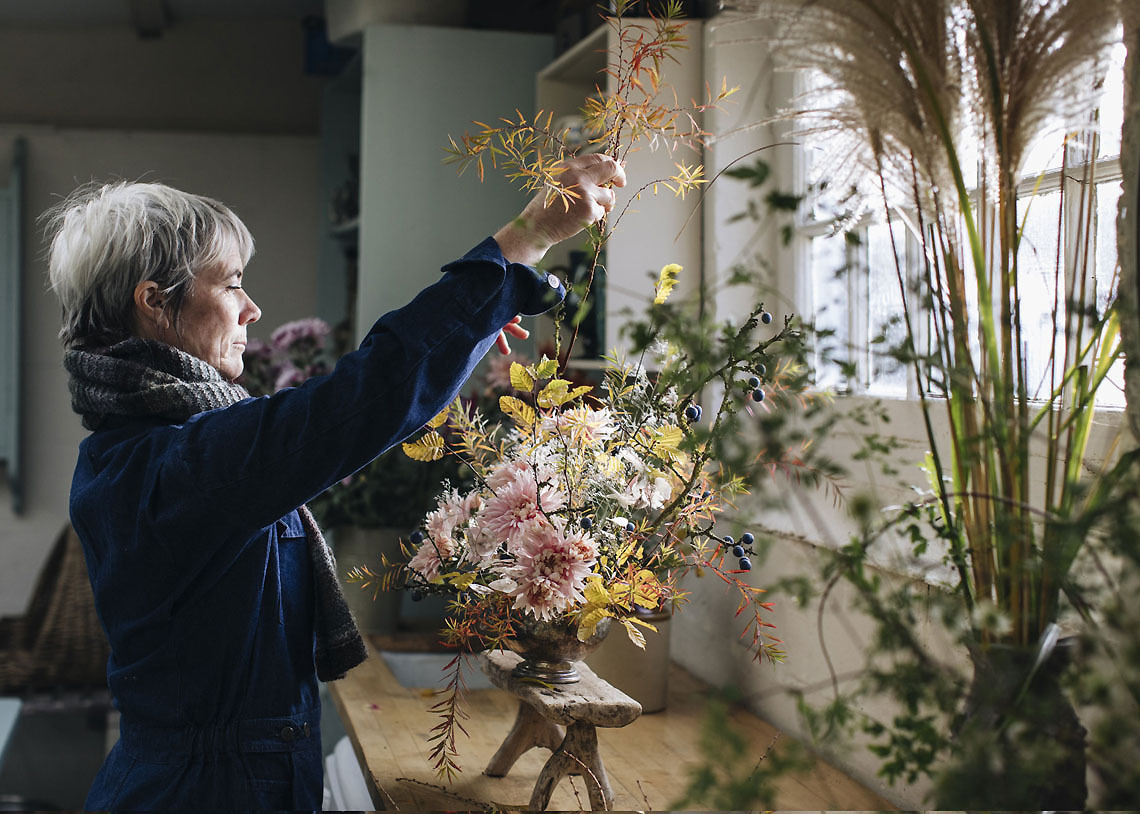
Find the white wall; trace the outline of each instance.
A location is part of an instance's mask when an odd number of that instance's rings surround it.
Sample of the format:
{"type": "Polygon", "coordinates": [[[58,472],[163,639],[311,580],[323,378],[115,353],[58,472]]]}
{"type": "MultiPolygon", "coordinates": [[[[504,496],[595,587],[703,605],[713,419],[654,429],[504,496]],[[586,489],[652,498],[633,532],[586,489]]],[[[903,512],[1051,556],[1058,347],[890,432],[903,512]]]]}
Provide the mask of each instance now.
{"type": "Polygon", "coordinates": [[[494,121],[496,117],[534,109],[535,73],[552,55],[552,39],[544,35],[378,24],[367,27],[364,39],[361,180],[362,219],[357,331],[361,336],[379,315],[404,304],[438,277],[439,266],[459,256],[518,214],[528,199],[489,168],[481,185],[473,169],[460,178],[453,165],[443,165],[448,134],[458,141],[464,132],[474,130],[471,120],[494,121]]]}
{"type": "Polygon", "coordinates": [[[86,434],[71,409],[57,334],[59,323],[58,304],[47,290],[42,241],[34,219],[62,195],[89,179],[115,177],[157,179],[187,190],[216,197],[231,206],[253,231],[258,250],[248,268],[247,287],[264,312],[263,322],[250,331],[264,337],[275,324],[311,314],[315,303],[316,227],[321,206],[318,191],[316,138],[305,136],[221,135],[0,126],[0,166],[6,175],[14,137],[21,134],[27,141],[25,259],[23,279],[23,449],[26,507],[22,516],[12,514],[6,480],[0,484],[0,614],[22,613],[51,543],[67,518],[67,496],[78,443],[86,434]]]}

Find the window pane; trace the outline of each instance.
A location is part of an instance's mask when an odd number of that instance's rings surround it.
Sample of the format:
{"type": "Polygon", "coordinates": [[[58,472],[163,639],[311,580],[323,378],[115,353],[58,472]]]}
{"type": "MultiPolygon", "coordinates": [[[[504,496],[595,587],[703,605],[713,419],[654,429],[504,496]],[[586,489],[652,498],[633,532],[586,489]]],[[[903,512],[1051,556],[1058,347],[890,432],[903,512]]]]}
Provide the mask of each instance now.
{"type": "Polygon", "coordinates": [[[1111,62],[1106,78],[1099,105],[1099,117],[1101,128],[1100,157],[1117,156],[1121,151],[1121,136],[1123,117],[1124,96],[1123,91],[1123,68],[1126,51],[1126,46],[1122,42],[1114,46],[1111,56],[1111,62]]]}
{"type": "Polygon", "coordinates": [[[1056,297],[1058,272],[1057,258],[1058,221],[1061,192],[1035,195],[1022,203],[1028,210],[1019,211],[1018,216],[1026,215],[1024,230],[1018,253],[1020,285],[1022,338],[1027,377],[1027,391],[1031,397],[1046,397],[1062,376],[1064,353],[1063,329],[1065,309],[1063,279],[1060,295],[1056,297]],[[1050,349],[1055,349],[1058,361],[1055,372],[1056,382],[1052,377],[1053,368],[1050,358],[1050,349]],[[1053,315],[1054,307],[1058,310],[1055,324],[1053,315]]]}
{"type": "Polygon", "coordinates": [[[873,224],[868,230],[868,326],[871,356],[869,392],[878,395],[905,397],[907,390],[907,369],[892,355],[906,340],[906,326],[903,316],[903,299],[899,284],[895,261],[892,256],[891,232],[894,236],[894,246],[905,281],[906,234],[902,224],[892,223],[889,232],[886,224],[873,224]]]}
{"type": "Polygon", "coordinates": [[[1021,177],[1025,179],[1035,178],[1046,170],[1060,168],[1062,164],[1064,143],[1064,135],[1058,133],[1034,141],[1024,161],[1021,177]]]}
{"type": "Polygon", "coordinates": [[[811,242],[811,258],[813,319],[817,330],[830,334],[817,340],[817,384],[822,387],[836,387],[846,383],[846,377],[842,375],[837,362],[846,362],[849,356],[848,283],[845,234],[813,238],[811,242]]]}
{"type": "MultiPolygon", "coordinates": [[[[1097,184],[1096,291],[1097,313],[1103,314],[1111,297],[1115,295],[1117,282],[1117,240],[1116,223],[1118,202],[1122,191],[1121,181],[1097,184]]],[[[1118,360],[1110,370],[1106,380],[1097,391],[1096,405],[1106,407],[1121,408],[1125,407],[1124,386],[1124,360],[1118,360]]]]}

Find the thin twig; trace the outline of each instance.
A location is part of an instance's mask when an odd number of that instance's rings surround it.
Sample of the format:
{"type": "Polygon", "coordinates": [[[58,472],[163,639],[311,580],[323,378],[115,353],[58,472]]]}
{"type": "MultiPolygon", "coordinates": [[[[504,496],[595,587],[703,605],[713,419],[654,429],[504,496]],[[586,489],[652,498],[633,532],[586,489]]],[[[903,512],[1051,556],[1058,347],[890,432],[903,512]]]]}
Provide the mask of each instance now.
{"type": "Polygon", "coordinates": [[[499,810],[497,806],[458,794],[450,790],[444,786],[408,777],[398,777],[395,782],[403,782],[438,791],[473,807],[483,811],[494,812],[499,810]]]}

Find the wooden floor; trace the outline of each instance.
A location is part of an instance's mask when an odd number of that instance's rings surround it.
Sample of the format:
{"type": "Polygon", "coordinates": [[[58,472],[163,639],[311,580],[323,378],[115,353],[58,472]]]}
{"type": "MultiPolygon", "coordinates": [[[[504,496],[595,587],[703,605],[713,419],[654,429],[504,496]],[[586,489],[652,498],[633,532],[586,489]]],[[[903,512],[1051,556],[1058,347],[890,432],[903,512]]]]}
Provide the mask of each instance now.
{"type": "MultiPolygon", "coordinates": [[[[550,752],[537,748],[524,755],[505,778],[490,778],[481,773],[513,724],[518,701],[500,689],[471,690],[465,707],[471,718],[464,723],[471,738],[459,740],[462,773],[448,786],[435,776],[429,761],[428,731],[440,720],[427,711],[432,702],[429,691],[401,687],[381,658],[375,655],[350,673],[346,679],[328,685],[365,772],[375,808],[394,810],[454,810],[458,808],[525,809],[538,775],[550,752]]],[[[698,742],[709,688],[675,664],[670,675],[669,703],[666,711],[645,715],[623,729],[598,729],[600,751],[615,795],[614,810],[665,810],[682,797],[689,780],[689,769],[699,761],[698,742]]],[[[818,760],[812,770],[778,780],[776,797],[765,808],[788,810],[888,810],[893,806],[832,767],[818,760]]],[[[777,751],[790,745],[788,739],[767,723],[744,711],[733,719],[751,734],[750,753],[760,757],[770,746],[777,751]]],[[[589,803],[581,777],[565,779],[554,792],[549,809],[563,811],[588,809],[589,803]]],[[[703,808],[691,802],[686,808],[703,808]]]]}

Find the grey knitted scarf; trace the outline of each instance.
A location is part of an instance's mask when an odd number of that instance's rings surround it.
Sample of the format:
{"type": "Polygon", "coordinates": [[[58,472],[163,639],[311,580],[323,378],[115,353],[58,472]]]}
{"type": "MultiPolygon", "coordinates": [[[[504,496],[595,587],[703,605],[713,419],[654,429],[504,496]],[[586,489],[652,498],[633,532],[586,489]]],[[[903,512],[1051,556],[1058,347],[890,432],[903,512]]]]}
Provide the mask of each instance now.
{"type": "MultiPolygon", "coordinates": [[[[200,412],[229,406],[250,396],[245,389],[226,380],[216,369],[199,359],[161,342],[131,338],[104,349],[67,351],[64,358],[74,410],[81,415],[84,427],[96,431],[113,417],[155,417],[179,423],[200,412]]],[[[335,560],[310,510],[304,504],[298,508],[305,530],[313,568],[316,602],[316,664],[318,677],[324,682],[338,679],[367,658],[367,651],[342,592],[337,576],[335,560]]]]}

